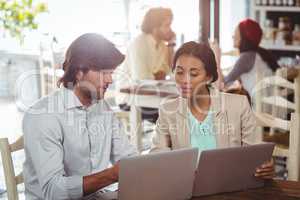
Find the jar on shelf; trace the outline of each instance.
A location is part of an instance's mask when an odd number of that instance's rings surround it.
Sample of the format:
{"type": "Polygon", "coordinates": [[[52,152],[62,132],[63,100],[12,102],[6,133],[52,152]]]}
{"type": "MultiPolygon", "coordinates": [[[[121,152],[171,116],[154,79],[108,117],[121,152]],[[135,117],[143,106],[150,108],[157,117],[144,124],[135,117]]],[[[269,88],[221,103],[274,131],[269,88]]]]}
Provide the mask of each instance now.
{"type": "Polygon", "coordinates": [[[268,4],[268,0],[261,0],[261,4],[263,5],[267,5],[268,4]]]}
{"type": "Polygon", "coordinates": [[[295,24],[294,30],[293,33],[293,45],[300,45],[300,24],[295,24]]]}
{"type": "Polygon", "coordinates": [[[296,6],[300,7],[300,0],[296,0],[295,6],[296,6]]]}
{"type": "Polygon", "coordinates": [[[292,38],[293,40],[292,33],[292,26],[291,21],[289,17],[280,17],[279,20],[278,26],[278,30],[276,34],[276,38],[275,43],[279,45],[285,44],[285,45],[293,43],[292,42],[292,38]]]}

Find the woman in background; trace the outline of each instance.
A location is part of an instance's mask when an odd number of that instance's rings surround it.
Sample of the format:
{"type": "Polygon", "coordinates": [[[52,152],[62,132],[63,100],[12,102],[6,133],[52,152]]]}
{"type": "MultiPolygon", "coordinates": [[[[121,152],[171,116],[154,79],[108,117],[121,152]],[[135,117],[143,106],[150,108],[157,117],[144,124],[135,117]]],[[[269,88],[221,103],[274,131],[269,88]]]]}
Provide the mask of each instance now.
{"type": "Polygon", "coordinates": [[[263,48],[259,46],[262,38],[263,33],[261,28],[259,24],[255,21],[250,19],[246,19],[241,21],[235,30],[233,38],[234,43],[234,47],[238,49],[240,53],[240,57],[235,64],[232,71],[228,75],[224,77],[223,76],[220,64],[221,56],[220,48],[214,44],[212,47],[216,55],[218,65],[218,69],[219,79],[222,83],[218,85],[223,89],[223,86],[227,87],[236,80],[240,80],[243,88],[245,89],[253,100],[253,96],[255,91],[255,87],[258,81],[267,76],[271,76],[276,70],[279,66],[274,58],[270,52],[263,48]]]}

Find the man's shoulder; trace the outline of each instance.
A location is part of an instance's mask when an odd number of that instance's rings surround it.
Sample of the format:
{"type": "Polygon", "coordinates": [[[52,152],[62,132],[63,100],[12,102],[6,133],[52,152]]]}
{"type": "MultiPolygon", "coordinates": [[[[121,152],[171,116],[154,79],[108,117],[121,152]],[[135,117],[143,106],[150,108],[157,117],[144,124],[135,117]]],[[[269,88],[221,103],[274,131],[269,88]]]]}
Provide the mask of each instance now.
{"type": "Polygon", "coordinates": [[[147,45],[153,40],[151,34],[140,33],[140,34],[136,36],[133,40],[131,44],[134,46],[147,45]]]}
{"type": "Polygon", "coordinates": [[[61,100],[61,90],[57,90],[52,93],[46,96],[41,98],[31,105],[25,112],[25,114],[41,114],[54,113],[58,111],[63,106],[63,102],[61,100]]]}

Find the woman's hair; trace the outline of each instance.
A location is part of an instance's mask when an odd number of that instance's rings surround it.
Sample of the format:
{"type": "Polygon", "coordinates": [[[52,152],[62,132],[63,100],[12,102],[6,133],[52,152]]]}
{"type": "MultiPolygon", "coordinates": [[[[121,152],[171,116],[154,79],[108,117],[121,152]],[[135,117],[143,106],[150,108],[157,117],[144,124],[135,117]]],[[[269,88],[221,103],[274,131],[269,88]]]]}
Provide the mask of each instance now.
{"type": "Polygon", "coordinates": [[[217,66],[215,56],[212,50],[207,44],[203,43],[198,43],[193,41],[189,41],[191,42],[184,43],[176,52],[174,57],[172,69],[174,70],[176,66],[176,63],[179,57],[183,55],[192,56],[200,60],[204,63],[204,66],[206,71],[208,75],[212,77],[212,82],[216,81],[218,79],[217,66]]]}
{"type": "Polygon", "coordinates": [[[98,71],[103,70],[115,69],[118,65],[122,63],[124,59],[124,55],[109,41],[101,35],[93,33],[89,33],[82,35],[72,42],[68,49],[66,53],[65,58],[63,65],[64,74],[58,82],[58,86],[62,85],[67,88],[73,87],[77,82],[76,76],[79,71],[86,73],[90,70],[98,71]]]}
{"type": "Polygon", "coordinates": [[[254,51],[258,53],[261,56],[262,60],[266,62],[268,67],[273,71],[277,71],[275,70],[280,67],[278,65],[276,60],[272,54],[267,50],[259,46],[260,43],[262,38],[263,33],[261,28],[259,24],[255,21],[250,19],[247,19],[240,22],[238,27],[240,32],[241,37],[241,41],[239,49],[241,53],[244,52],[250,51],[254,51]]]}
{"type": "Polygon", "coordinates": [[[156,8],[152,8],[148,10],[144,17],[141,28],[143,32],[148,34],[151,33],[152,33],[153,29],[160,27],[163,21],[168,18],[172,18],[173,16],[171,9],[167,8],[158,7],[156,8]]]}

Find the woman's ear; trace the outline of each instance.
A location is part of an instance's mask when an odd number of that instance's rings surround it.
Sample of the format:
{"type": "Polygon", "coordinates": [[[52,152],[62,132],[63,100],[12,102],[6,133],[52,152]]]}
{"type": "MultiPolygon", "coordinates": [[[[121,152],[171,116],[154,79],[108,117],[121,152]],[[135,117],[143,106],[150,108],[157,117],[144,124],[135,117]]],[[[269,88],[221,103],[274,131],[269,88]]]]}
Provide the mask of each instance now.
{"type": "Polygon", "coordinates": [[[206,75],[206,84],[211,84],[213,80],[213,78],[212,77],[208,75],[207,77],[206,75]]]}

